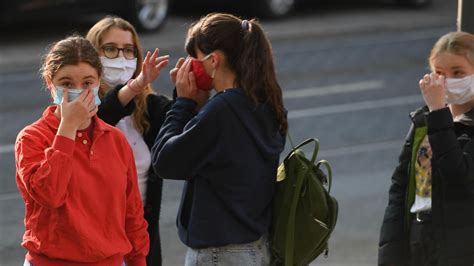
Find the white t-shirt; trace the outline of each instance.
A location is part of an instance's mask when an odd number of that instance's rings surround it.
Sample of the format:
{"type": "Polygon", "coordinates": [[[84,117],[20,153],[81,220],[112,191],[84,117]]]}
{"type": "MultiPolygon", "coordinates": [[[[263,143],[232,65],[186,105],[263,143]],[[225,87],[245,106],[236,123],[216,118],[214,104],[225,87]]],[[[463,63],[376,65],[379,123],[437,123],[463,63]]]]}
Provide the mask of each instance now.
{"type": "Polygon", "coordinates": [[[118,128],[122,131],[130,145],[133,151],[137,171],[138,181],[138,185],[142,201],[144,203],[146,199],[146,191],[147,185],[148,173],[151,163],[151,153],[142,136],[135,127],[131,116],[126,116],[119,121],[116,126],[118,128]]]}

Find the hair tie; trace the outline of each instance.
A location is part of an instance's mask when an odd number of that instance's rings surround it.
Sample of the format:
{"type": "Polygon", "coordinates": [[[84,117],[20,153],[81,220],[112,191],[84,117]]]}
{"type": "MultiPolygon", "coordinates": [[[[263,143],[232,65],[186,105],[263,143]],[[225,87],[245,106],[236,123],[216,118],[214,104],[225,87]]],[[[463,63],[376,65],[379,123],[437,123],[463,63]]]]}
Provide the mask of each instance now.
{"type": "Polygon", "coordinates": [[[242,20],[241,25],[243,30],[250,31],[252,30],[252,26],[251,22],[250,22],[247,20],[242,20]]]}

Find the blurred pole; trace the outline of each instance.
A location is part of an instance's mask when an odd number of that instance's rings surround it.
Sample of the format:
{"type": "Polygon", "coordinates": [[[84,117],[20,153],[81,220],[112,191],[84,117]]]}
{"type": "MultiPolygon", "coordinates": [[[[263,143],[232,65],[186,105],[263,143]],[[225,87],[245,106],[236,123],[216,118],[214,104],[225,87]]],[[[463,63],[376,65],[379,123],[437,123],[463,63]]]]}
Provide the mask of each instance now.
{"type": "Polygon", "coordinates": [[[458,0],[458,16],[457,21],[458,31],[462,31],[467,32],[474,34],[474,0],[458,0]]]}

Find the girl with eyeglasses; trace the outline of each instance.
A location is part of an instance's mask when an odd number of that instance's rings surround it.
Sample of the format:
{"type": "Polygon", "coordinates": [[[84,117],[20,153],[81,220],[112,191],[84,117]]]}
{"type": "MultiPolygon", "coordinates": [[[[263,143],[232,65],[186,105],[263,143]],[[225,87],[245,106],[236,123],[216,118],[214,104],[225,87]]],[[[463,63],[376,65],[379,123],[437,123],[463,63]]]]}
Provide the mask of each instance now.
{"type": "Polygon", "coordinates": [[[123,132],[131,146],[133,151],[137,168],[138,182],[141,198],[144,204],[144,215],[149,225],[148,230],[150,241],[150,252],[147,257],[147,265],[161,265],[162,261],[159,227],[159,220],[161,204],[163,180],[156,175],[151,167],[151,156],[150,151],[160,128],[165,119],[165,114],[170,109],[172,102],[168,97],[154,93],[150,83],[157,78],[169,61],[169,55],[158,56],[158,48],[152,53],[148,52],[145,58],[143,58],[142,48],[135,28],[128,22],[121,18],[108,16],[99,21],[88,31],[87,38],[98,51],[104,68],[104,73],[101,84],[101,96],[103,102],[98,111],[98,116],[108,123],[117,127],[123,132]]]}
{"type": "Polygon", "coordinates": [[[426,106],[417,110],[410,114],[412,124],[400,155],[398,164],[392,176],[392,182],[389,193],[389,200],[381,230],[378,255],[379,265],[416,265],[465,266],[474,264],[474,35],[463,32],[451,32],[441,37],[432,48],[429,58],[429,63],[432,72],[423,76],[419,84],[426,106]]]}
{"type": "Polygon", "coordinates": [[[96,116],[100,100],[98,96],[99,85],[102,74],[102,65],[96,51],[89,41],[81,37],[70,37],[53,44],[45,57],[41,70],[42,76],[55,103],[45,109],[41,118],[25,128],[19,133],[15,144],[16,176],[17,185],[25,202],[25,230],[22,245],[28,251],[24,266],[56,266],[60,265],[79,266],[120,266],[124,260],[128,266],[146,266],[145,258],[149,247],[149,239],[137,182],[137,175],[133,153],[124,136],[118,129],[107,124],[96,116]]]}

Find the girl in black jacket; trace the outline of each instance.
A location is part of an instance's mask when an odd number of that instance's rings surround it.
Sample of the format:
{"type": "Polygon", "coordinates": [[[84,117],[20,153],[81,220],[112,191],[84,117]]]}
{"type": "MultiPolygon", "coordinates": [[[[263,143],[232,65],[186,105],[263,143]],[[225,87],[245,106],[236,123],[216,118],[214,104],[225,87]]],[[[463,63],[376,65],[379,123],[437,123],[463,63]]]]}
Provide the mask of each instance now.
{"type": "Polygon", "coordinates": [[[138,36],[134,28],[129,22],[117,17],[106,17],[95,24],[88,32],[87,38],[98,50],[104,70],[100,91],[102,98],[102,103],[99,108],[98,116],[106,122],[117,127],[122,130],[133,150],[137,169],[139,187],[144,207],[144,214],[148,224],[148,231],[150,239],[150,249],[147,259],[147,265],[162,265],[162,259],[159,232],[159,220],[163,182],[155,173],[151,167],[151,156],[150,151],[161,126],[172,103],[167,97],[155,94],[149,84],[158,77],[161,71],[168,63],[170,57],[166,56],[158,57],[158,48],[152,55],[149,51],[144,59],[138,36]]]}
{"type": "Polygon", "coordinates": [[[424,75],[419,84],[426,106],[410,114],[413,122],[400,156],[398,165],[392,177],[392,183],[389,194],[389,201],[382,226],[379,247],[379,265],[426,265],[461,266],[474,264],[474,111],[474,35],[462,32],[453,32],[445,35],[439,39],[432,49],[429,62],[433,73],[424,75]]]}

